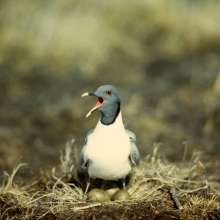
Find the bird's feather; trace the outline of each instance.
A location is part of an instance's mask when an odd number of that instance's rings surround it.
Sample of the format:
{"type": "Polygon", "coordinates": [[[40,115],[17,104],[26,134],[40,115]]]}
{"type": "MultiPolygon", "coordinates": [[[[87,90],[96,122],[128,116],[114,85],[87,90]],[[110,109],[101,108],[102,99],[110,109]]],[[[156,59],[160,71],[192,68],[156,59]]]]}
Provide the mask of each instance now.
{"type": "Polygon", "coordinates": [[[134,133],[126,129],[125,130],[126,132],[129,137],[131,146],[129,157],[130,162],[132,167],[137,166],[140,160],[140,156],[136,143],[136,137],[134,133]]]}
{"type": "Polygon", "coordinates": [[[86,150],[87,144],[89,137],[94,131],[94,129],[90,131],[89,131],[86,136],[83,149],[82,149],[79,160],[80,164],[84,170],[85,168],[86,170],[89,160],[91,159],[87,157],[89,156],[86,156],[85,152],[86,150]]]}

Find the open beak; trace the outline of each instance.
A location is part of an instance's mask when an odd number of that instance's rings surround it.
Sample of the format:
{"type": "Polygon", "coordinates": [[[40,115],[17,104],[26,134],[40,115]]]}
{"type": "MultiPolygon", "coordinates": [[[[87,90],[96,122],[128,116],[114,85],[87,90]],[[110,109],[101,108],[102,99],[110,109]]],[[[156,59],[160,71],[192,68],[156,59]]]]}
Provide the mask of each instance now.
{"type": "Polygon", "coordinates": [[[88,117],[102,105],[105,101],[106,100],[102,97],[98,97],[100,96],[95,95],[95,93],[89,93],[87,92],[83,94],[82,97],[86,96],[90,96],[88,95],[92,96],[96,96],[98,99],[98,100],[95,106],[90,110],[86,116],[86,119],[88,117]]]}

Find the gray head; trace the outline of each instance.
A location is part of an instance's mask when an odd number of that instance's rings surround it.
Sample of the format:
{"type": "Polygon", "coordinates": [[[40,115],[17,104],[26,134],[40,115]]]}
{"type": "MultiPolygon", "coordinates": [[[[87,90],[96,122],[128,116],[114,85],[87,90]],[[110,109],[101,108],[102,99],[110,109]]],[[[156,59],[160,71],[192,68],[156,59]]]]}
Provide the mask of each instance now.
{"type": "Polygon", "coordinates": [[[101,122],[106,125],[110,125],[110,124],[114,123],[120,111],[120,99],[119,94],[117,90],[114,86],[110,85],[105,85],[100,87],[99,87],[96,92],[85,93],[81,96],[86,96],[90,95],[91,96],[95,96],[98,98],[98,102],[96,104],[89,112],[86,117],[90,116],[91,114],[92,113],[97,110],[100,112],[101,112],[101,122]]]}

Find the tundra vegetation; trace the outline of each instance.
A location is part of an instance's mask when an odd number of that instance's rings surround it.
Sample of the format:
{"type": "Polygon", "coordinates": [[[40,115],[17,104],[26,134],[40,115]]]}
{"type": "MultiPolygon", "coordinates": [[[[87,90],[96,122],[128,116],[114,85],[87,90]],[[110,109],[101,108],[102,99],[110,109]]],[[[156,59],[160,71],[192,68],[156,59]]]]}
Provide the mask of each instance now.
{"type": "MultiPolygon", "coordinates": [[[[220,150],[220,30],[219,26],[220,16],[220,1],[190,0],[183,1],[169,0],[102,1],[96,0],[87,1],[71,0],[56,1],[44,0],[35,1],[31,0],[1,0],[0,5],[0,166],[0,219],[163,219],[220,219],[220,150]],[[100,115],[96,113],[85,120],[86,113],[95,104],[96,100],[80,99],[83,92],[92,91],[104,84],[112,84],[118,88],[122,102],[122,110],[125,126],[136,134],[138,147],[141,155],[141,162],[127,178],[127,189],[131,199],[124,201],[110,201],[101,203],[80,201],[86,185],[87,174],[78,166],[78,158],[86,133],[94,128],[100,115]]],[[[94,180],[90,189],[99,188],[105,183],[101,180],[94,180]]],[[[120,181],[116,185],[121,188],[120,181]]]]}

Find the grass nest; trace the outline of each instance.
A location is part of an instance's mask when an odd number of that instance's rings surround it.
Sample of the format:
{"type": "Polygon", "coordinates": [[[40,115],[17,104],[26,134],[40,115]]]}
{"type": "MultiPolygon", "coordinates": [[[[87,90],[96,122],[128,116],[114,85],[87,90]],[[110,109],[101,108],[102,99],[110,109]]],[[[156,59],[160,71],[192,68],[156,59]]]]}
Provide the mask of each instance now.
{"type": "MultiPolygon", "coordinates": [[[[138,167],[134,168],[127,180],[127,191],[131,195],[131,199],[126,201],[113,201],[101,203],[81,201],[86,184],[86,176],[77,169],[77,154],[76,149],[73,145],[73,141],[67,143],[66,148],[65,155],[61,154],[61,171],[56,172],[54,167],[49,175],[40,177],[30,185],[19,184],[14,181],[14,177],[19,168],[27,164],[20,164],[15,167],[10,175],[4,171],[0,191],[0,219],[59,219],[93,219],[161,219],[220,219],[220,188],[218,168],[219,162],[215,160],[205,163],[202,160],[203,152],[196,151],[191,155],[191,159],[186,161],[187,145],[182,161],[174,164],[162,158],[159,149],[161,144],[155,144],[153,153],[142,159],[138,167]]],[[[92,182],[91,189],[96,187],[100,188],[100,179],[92,182]]]]}

